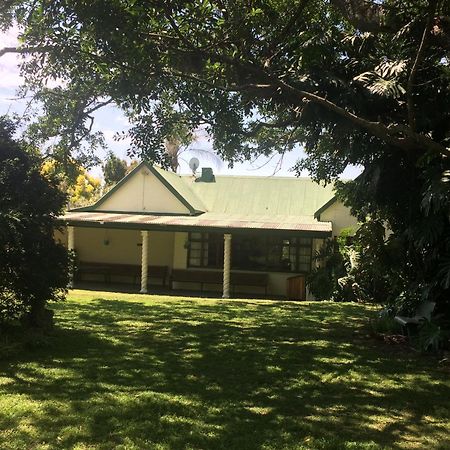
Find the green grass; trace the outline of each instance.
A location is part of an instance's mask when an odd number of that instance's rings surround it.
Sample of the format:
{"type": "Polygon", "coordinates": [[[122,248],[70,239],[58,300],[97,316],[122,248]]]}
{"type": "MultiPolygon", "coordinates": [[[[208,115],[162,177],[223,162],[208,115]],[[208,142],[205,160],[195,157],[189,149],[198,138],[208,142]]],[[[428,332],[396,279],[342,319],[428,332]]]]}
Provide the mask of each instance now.
{"type": "Polygon", "coordinates": [[[400,448],[450,449],[450,392],[449,373],[440,368],[434,359],[421,357],[398,346],[388,346],[367,337],[369,308],[360,305],[331,303],[291,303],[237,300],[231,301],[73,291],[66,302],[55,306],[57,326],[53,335],[32,350],[15,354],[0,362],[0,449],[7,449],[265,449],[359,449],[400,448]]]}

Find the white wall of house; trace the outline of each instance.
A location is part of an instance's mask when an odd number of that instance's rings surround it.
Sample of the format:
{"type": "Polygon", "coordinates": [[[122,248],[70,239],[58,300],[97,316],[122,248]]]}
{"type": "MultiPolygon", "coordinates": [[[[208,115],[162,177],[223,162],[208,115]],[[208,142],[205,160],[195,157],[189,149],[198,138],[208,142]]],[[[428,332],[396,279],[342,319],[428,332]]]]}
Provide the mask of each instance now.
{"type": "Polygon", "coordinates": [[[320,214],[320,220],[332,222],[332,236],[339,236],[342,230],[346,228],[352,228],[357,229],[358,225],[358,221],[355,217],[351,215],[349,208],[345,206],[341,201],[337,201],[320,214]]]}
{"type": "Polygon", "coordinates": [[[107,199],[95,209],[102,211],[158,212],[163,213],[177,213],[186,214],[190,212],[161,181],[151,172],[144,166],[137,171],[107,199]]]}
{"type": "MultiPolygon", "coordinates": [[[[126,230],[99,228],[75,227],[75,248],[78,261],[118,264],[127,264],[139,266],[141,263],[141,246],[142,240],[140,230],[126,230]]],[[[174,232],[155,232],[153,231],[149,233],[149,265],[158,265],[172,267],[174,243],[174,232]]],[[[97,281],[104,282],[104,277],[97,275],[90,276],[84,275],[83,281],[97,281]]],[[[128,283],[132,281],[129,277],[121,277],[115,276],[112,281],[128,283]]],[[[58,237],[56,238],[64,238],[64,236],[58,237]]]]}
{"type": "Polygon", "coordinates": [[[297,275],[294,273],[269,273],[269,285],[268,290],[269,294],[272,294],[276,296],[283,296],[283,297],[287,295],[287,278],[297,275]]]}
{"type": "Polygon", "coordinates": [[[173,262],[172,267],[176,269],[187,269],[187,258],[188,252],[186,243],[188,242],[188,236],[189,236],[187,232],[175,232],[174,235],[173,258],[173,262]]]}
{"type": "Polygon", "coordinates": [[[138,230],[121,230],[102,228],[95,228],[77,227],[75,230],[75,247],[78,259],[85,262],[95,262],[132,264],[139,265],[141,258],[140,256],[141,252],[139,244],[141,243],[141,237],[138,230]]]}
{"type": "MultiPolygon", "coordinates": [[[[75,247],[79,260],[87,262],[98,262],[141,265],[141,234],[139,230],[128,230],[99,228],[77,227],[75,230],[75,247]]],[[[174,232],[161,232],[151,231],[149,234],[149,265],[163,265],[172,266],[174,245],[174,232]]]]}
{"type": "Polygon", "coordinates": [[[175,233],[167,231],[162,232],[150,231],[149,234],[149,265],[163,265],[173,268],[174,253],[174,249],[175,233]]]}

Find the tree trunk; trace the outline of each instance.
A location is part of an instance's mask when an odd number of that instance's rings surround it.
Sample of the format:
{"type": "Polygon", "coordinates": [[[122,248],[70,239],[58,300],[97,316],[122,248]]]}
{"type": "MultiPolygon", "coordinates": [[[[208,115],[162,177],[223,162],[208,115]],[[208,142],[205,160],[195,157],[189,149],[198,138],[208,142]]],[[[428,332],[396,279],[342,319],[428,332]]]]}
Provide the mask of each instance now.
{"type": "Polygon", "coordinates": [[[53,315],[54,317],[54,312],[46,308],[46,301],[36,301],[32,303],[30,311],[27,315],[25,319],[26,321],[26,325],[32,328],[36,328],[40,329],[44,331],[51,330],[54,324],[53,315]]]}

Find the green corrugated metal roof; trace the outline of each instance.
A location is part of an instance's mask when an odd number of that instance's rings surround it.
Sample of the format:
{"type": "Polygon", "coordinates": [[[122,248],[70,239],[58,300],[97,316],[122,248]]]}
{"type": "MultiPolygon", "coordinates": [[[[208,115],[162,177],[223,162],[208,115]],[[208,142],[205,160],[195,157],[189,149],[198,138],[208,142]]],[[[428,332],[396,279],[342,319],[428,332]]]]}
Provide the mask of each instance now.
{"type": "Polygon", "coordinates": [[[313,216],[317,210],[334,196],[333,187],[330,183],[325,187],[318,184],[307,178],[281,177],[220,176],[216,176],[216,181],[211,183],[199,182],[195,183],[192,177],[182,176],[183,180],[203,203],[209,212],[229,214],[247,214],[303,216],[313,216]]]}
{"type": "Polygon", "coordinates": [[[92,206],[74,209],[74,211],[93,211],[134,175],[142,165],[146,165],[180,200],[188,206],[192,213],[202,213],[206,212],[234,216],[242,215],[251,216],[277,216],[282,223],[281,217],[294,216],[305,218],[307,216],[313,217],[316,212],[334,197],[333,186],[330,184],[325,187],[318,184],[307,178],[283,177],[231,176],[215,176],[215,182],[195,182],[195,177],[186,175],[182,176],[164,170],[157,166],[152,166],[146,163],[141,163],[110,191],[92,206]]]}
{"type": "Polygon", "coordinates": [[[189,181],[175,173],[164,170],[154,164],[153,169],[162,177],[189,203],[196,211],[203,212],[208,211],[205,205],[197,195],[190,187],[189,181]]]}

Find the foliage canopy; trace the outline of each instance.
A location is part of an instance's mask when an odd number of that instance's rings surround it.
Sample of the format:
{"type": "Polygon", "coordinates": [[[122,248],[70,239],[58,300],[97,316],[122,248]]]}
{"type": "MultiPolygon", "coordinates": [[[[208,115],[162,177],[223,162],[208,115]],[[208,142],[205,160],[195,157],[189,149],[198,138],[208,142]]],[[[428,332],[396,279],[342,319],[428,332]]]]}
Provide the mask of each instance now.
{"type": "Polygon", "coordinates": [[[317,172],[328,177],[338,174],[347,163],[370,163],[381,151],[418,156],[447,156],[448,95],[449,5],[445,2],[416,0],[408,3],[391,0],[382,3],[357,1],[254,1],[247,4],[207,0],[200,2],[179,1],[153,2],[57,0],[51,2],[23,0],[7,3],[1,16],[5,22],[13,14],[23,28],[21,51],[32,51],[33,57],[22,66],[28,85],[37,90],[47,112],[59,111],[59,121],[52,116],[52,132],[71,140],[65,147],[76,147],[88,134],[92,111],[113,101],[127,112],[135,126],[131,131],[134,146],[141,149],[150,159],[164,160],[162,144],[165,138],[176,133],[181,124],[193,129],[202,124],[214,139],[215,150],[231,162],[257,154],[291,150],[297,142],[303,143],[310,154],[323,154],[322,159],[314,158],[317,172]],[[63,80],[64,88],[48,89],[43,86],[50,79],[63,80]],[[70,111],[61,114],[62,106],[70,111]]]}
{"type": "Polygon", "coordinates": [[[109,151],[106,158],[102,168],[103,170],[104,181],[106,186],[111,186],[118,183],[127,173],[127,165],[126,161],[119,158],[111,151],[109,151]]]}
{"type": "Polygon", "coordinates": [[[62,211],[65,203],[65,197],[58,188],[40,173],[40,158],[24,150],[19,143],[12,141],[14,128],[10,122],[0,116],[0,298],[0,322],[22,318],[27,315],[32,326],[50,325],[45,310],[47,300],[57,300],[63,297],[68,282],[67,269],[69,263],[67,252],[62,244],[55,242],[54,233],[56,218],[62,211]]]}
{"type": "Polygon", "coordinates": [[[71,164],[71,176],[66,176],[62,171],[63,169],[56,159],[46,159],[41,167],[41,173],[45,176],[49,177],[57,183],[60,189],[68,195],[68,199],[69,207],[82,206],[95,202],[101,194],[101,180],[91,175],[81,166],[75,164],[71,164]]]}

